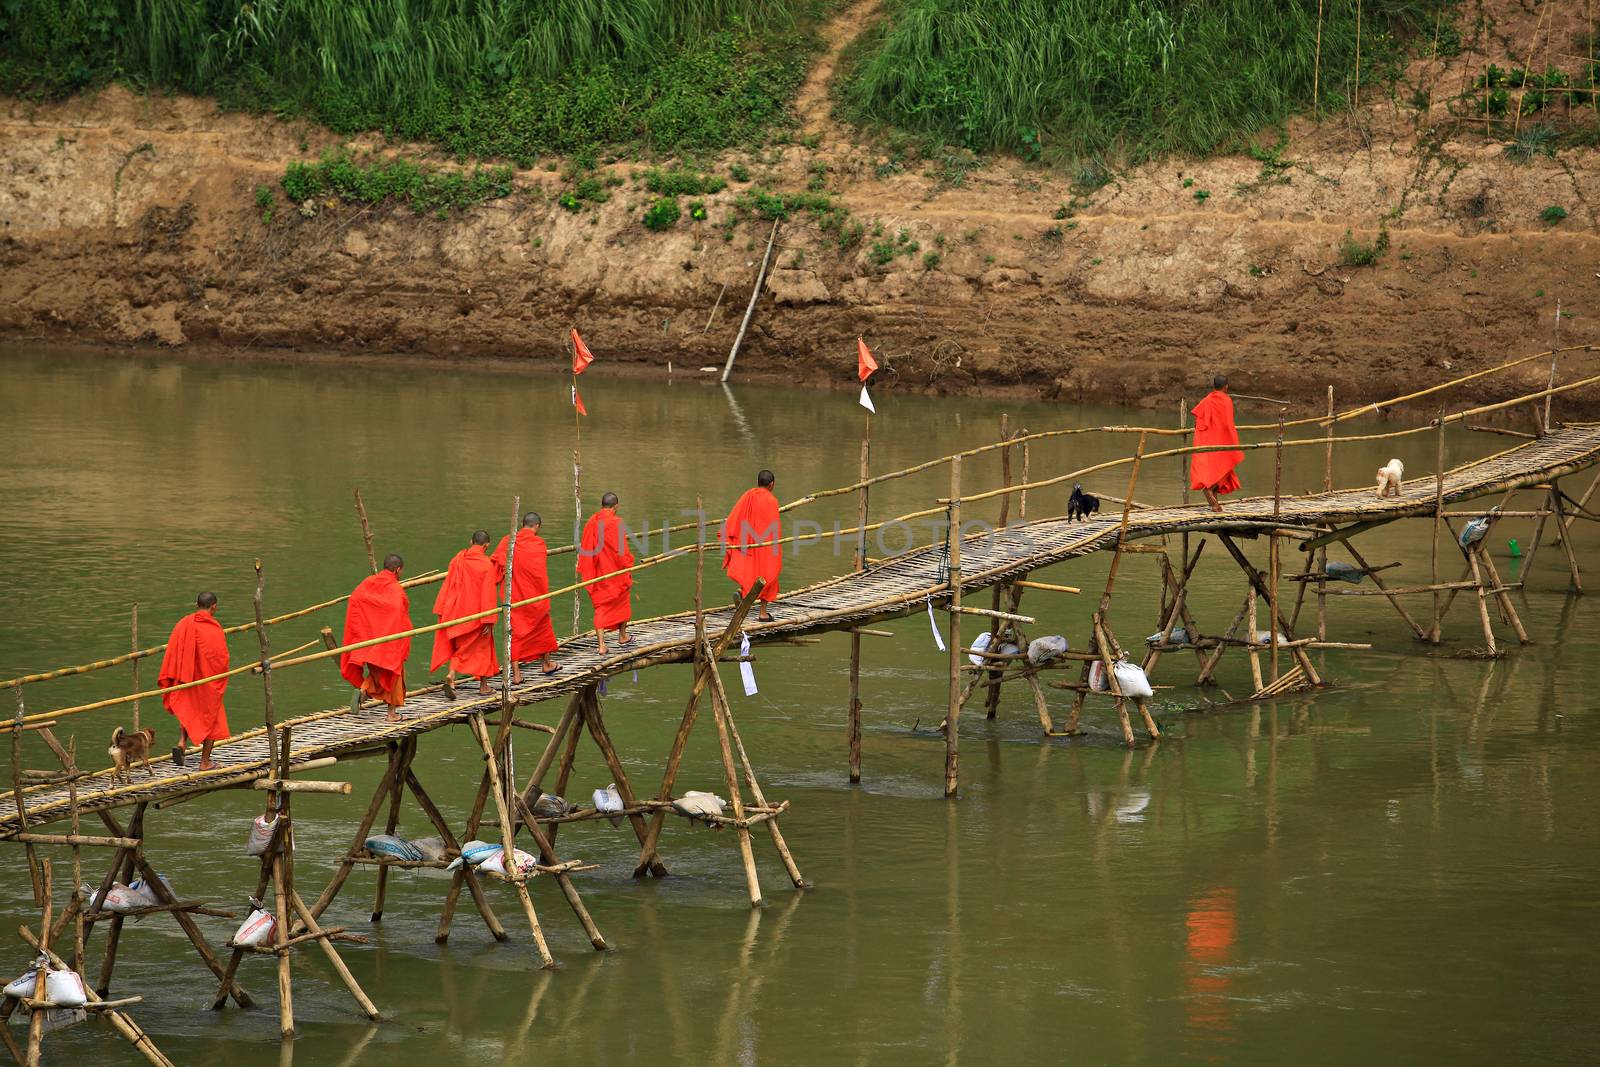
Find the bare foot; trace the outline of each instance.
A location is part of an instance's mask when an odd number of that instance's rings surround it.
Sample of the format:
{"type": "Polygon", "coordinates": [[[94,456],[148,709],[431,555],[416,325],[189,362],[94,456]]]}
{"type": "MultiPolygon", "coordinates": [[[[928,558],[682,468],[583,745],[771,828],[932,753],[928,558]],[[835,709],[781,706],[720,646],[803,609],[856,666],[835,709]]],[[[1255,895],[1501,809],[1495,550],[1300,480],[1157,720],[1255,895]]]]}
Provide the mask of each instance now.
{"type": "Polygon", "coordinates": [[[758,615],[758,621],[763,622],[772,622],[774,620],[770,613],[764,608],[762,608],[758,615]]]}
{"type": "Polygon", "coordinates": [[[387,713],[387,722],[394,723],[402,721],[402,717],[395,708],[391,707],[387,713]]]}
{"type": "Polygon", "coordinates": [[[202,771],[208,771],[214,769],[217,765],[211,761],[203,761],[199,763],[197,770],[202,771]]]}
{"type": "Polygon", "coordinates": [[[512,672],[512,682],[514,685],[518,685],[522,684],[522,676],[519,664],[514,664],[512,672]]]}
{"type": "Polygon", "coordinates": [[[490,687],[487,678],[480,678],[480,683],[478,691],[480,695],[490,695],[490,687]]]}

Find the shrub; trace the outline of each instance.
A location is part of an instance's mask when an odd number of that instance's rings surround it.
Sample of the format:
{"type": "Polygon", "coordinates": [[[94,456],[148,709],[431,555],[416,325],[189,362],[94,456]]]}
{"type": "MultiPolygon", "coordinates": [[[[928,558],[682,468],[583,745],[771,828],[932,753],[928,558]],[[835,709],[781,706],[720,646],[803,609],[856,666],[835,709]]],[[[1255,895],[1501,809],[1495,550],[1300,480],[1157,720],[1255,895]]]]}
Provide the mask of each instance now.
{"type": "Polygon", "coordinates": [[[645,174],[645,184],[650,191],[662,196],[701,195],[713,194],[726,188],[726,181],[719,177],[681,168],[666,170],[653,168],[645,174]]]}
{"type": "Polygon", "coordinates": [[[1516,163],[1525,164],[1539,156],[1554,157],[1558,138],[1557,132],[1553,127],[1541,124],[1525,127],[1513,142],[1505,146],[1502,155],[1516,163]]]}
{"type": "Polygon", "coordinates": [[[645,227],[656,232],[664,231],[674,226],[682,214],[676,197],[662,197],[655,200],[646,211],[643,217],[645,227]]]}
{"type": "Polygon", "coordinates": [[[511,167],[475,168],[469,172],[432,169],[402,158],[355,157],[346,149],[324,155],[317,163],[290,162],[280,183],[291,202],[300,203],[327,193],[351,202],[375,204],[394,199],[404,200],[415,212],[437,214],[508,196],[513,188],[511,167]]]}
{"type": "Polygon", "coordinates": [[[1364,243],[1353,237],[1352,232],[1347,229],[1340,244],[1341,262],[1347,266],[1358,267],[1375,265],[1386,253],[1389,247],[1389,236],[1386,229],[1380,228],[1377,238],[1371,243],[1364,243]]]}
{"type": "Polygon", "coordinates": [[[262,224],[270,224],[275,214],[275,199],[271,186],[261,185],[256,187],[255,198],[256,206],[260,212],[262,224]]]}
{"type": "Polygon", "coordinates": [[[1568,217],[1568,211],[1559,205],[1550,205],[1541,210],[1538,217],[1548,225],[1555,225],[1568,217]]]}

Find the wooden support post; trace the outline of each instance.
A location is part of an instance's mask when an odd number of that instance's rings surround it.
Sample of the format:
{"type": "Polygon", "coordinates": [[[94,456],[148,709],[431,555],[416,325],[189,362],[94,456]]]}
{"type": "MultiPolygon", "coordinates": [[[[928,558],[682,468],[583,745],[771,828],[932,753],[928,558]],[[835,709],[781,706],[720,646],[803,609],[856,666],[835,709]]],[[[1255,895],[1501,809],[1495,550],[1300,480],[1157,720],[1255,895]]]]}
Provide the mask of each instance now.
{"type": "MultiPolygon", "coordinates": [[[[408,766],[405,772],[406,785],[448,849],[459,854],[461,850],[461,844],[454,836],[447,821],[424,789],[413,771],[408,766]]],[[[498,941],[507,940],[507,934],[490,906],[472,864],[464,862],[458,869],[479,913],[494,939],[498,941]]]]}
{"type": "MultiPolygon", "coordinates": [[[[860,688],[861,635],[852,631],[849,673],[849,702],[847,711],[848,729],[849,781],[854,784],[861,781],[861,746],[862,738],[860,688]]],[[[866,542],[869,508],[869,487],[866,483],[870,477],[870,434],[871,414],[866,413],[860,452],[859,480],[862,484],[858,490],[858,528],[855,568],[858,573],[866,568],[866,542]]]]}
{"type": "MultiPolygon", "coordinates": [[[[466,881],[465,869],[468,864],[463,863],[453,874],[452,880],[443,905],[435,939],[436,943],[443,943],[447,941],[461,890],[466,881]]],[[[480,783],[462,835],[462,840],[473,840],[479,832],[490,785],[489,777],[486,771],[480,777],[480,783]]]]}
{"type": "Polygon", "coordinates": [[[360,524],[366,554],[369,564],[369,571],[372,575],[378,572],[378,562],[375,555],[374,546],[374,540],[363,498],[359,488],[354,488],[354,495],[355,506],[360,524]]]}
{"type": "Polygon", "coordinates": [[[1110,641],[1103,625],[1103,617],[1099,611],[1092,616],[1092,628],[1095,650],[1098,654],[1104,673],[1108,690],[1114,698],[1119,720],[1125,743],[1130,746],[1134,744],[1134,738],[1126,705],[1126,700],[1114,670],[1115,661],[1110,641]]]}
{"type": "MultiPolygon", "coordinates": [[[[40,936],[41,940],[40,949],[41,954],[47,954],[50,948],[49,941],[52,918],[52,866],[50,860],[43,860],[41,870],[43,898],[40,936]]],[[[45,1011],[34,1010],[30,1019],[25,1057],[26,1067],[40,1067],[45,1011]]],[[[41,967],[38,971],[35,979],[34,1000],[45,1000],[47,968],[41,967]]]]}
{"type": "Polygon", "coordinates": [[[1246,601],[1248,615],[1247,626],[1247,639],[1250,644],[1248,651],[1253,687],[1253,691],[1259,692],[1264,686],[1264,681],[1259,650],[1257,649],[1259,635],[1257,609],[1257,594],[1254,586],[1247,586],[1246,601]]]}
{"type": "Polygon", "coordinates": [[[1430,640],[1429,631],[1420,626],[1405,608],[1397,596],[1389,592],[1382,578],[1355,547],[1352,540],[1345,540],[1344,546],[1356,564],[1368,573],[1376,588],[1383,592],[1389,602],[1405,621],[1417,640],[1422,641],[1430,640]]]}
{"type": "MultiPolygon", "coordinates": [[[[554,968],[554,963],[526,885],[526,880],[515,861],[514,841],[515,837],[498,760],[496,743],[490,736],[481,712],[473,712],[468,721],[483,751],[489,778],[489,789],[498,813],[504,852],[504,864],[510,881],[515,889],[544,968],[554,968]]],[[[508,721],[501,725],[502,732],[509,730],[508,721]]]]}
{"type": "MultiPolygon", "coordinates": [[[[1002,487],[1009,488],[1011,484],[1011,470],[1009,416],[1003,412],[1000,418],[1000,438],[1003,443],[1000,451],[1002,487]]],[[[985,699],[986,719],[996,719],[1002,687],[996,684],[988,687],[985,699]]],[[[1000,497],[1000,502],[996,530],[1003,532],[1008,523],[1011,494],[1003,493],[1000,497]]],[[[991,598],[991,611],[1000,612],[1002,605],[1002,598],[1009,588],[1009,583],[1002,582],[993,587],[991,598]]],[[[998,638],[1008,630],[997,616],[990,624],[990,648],[997,647],[998,638]]],[[[988,680],[997,681],[1002,672],[991,669],[988,680]]]]}
{"type": "MultiPolygon", "coordinates": [[[[1436,447],[1436,467],[1431,552],[1431,583],[1436,586],[1440,583],[1439,568],[1439,549],[1440,527],[1443,520],[1443,484],[1445,469],[1445,430],[1444,413],[1442,408],[1438,420],[1436,447]]],[[[1440,644],[1442,628],[1442,605],[1440,593],[1437,589],[1432,593],[1433,607],[1433,620],[1429,632],[1429,642],[1435,645],[1440,644]]]]}
{"type": "MultiPolygon", "coordinates": [[[[658,800],[670,803],[678,769],[688,737],[696,721],[700,696],[709,682],[709,673],[715,669],[716,659],[725,652],[764,585],[758,579],[736,607],[726,629],[713,646],[713,654],[698,665],[684,713],[670,749],[658,800]]],[[[634,871],[634,877],[641,877],[648,873],[660,876],[667,873],[657,854],[657,845],[665,817],[665,809],[658,809],[652,817],[647,836],[634,871]]]]}
{"type": "MultiPolygon", "coordinates": [[[[745,781],[751,790],[753,799],[757,805],[764,808],[769,806],[744,746],[725,693],[723,699],[725,717],[732,743],[743,771],[745,781]]],[[[777,816],[773,815],[765,823],[777,852],[795,888],[805,888],[806,884],[780,831],[777,816]]]]}
{"type": "Polygon", "coordinates": [[[734,816],[740,822],[736,829],[751,907],[759,907],[763,902],[749,828],[744,822],[745,814],[742,791],[734,765],[728,722],[726,696],[715,661],[709,650],[703,648],[703,654],[707,654],[711,673],[712,709],[725,776],[725,782],[734,816]]]}
{"type": "MultiPolygon", "coordinates": [[[[1279,591],[1280,573],[1279,538],[1274,527],[1274,533],[1269,534],[1269,600],[1270,612],[1273,618],[1279,617],[1279,591]]],[[[1281,517],[1284,415],[1280,408],[1276,437],[1273,512],[1275,522],[1281,517]]],[[[1275,684],[1280,678],[1279,657],[1279,644],[1280,636],[1278,628],[1275,624],[1270,630],[1269,638],[1271,678],[1275,684]]]]}
{"type": "Polygon", "coordinates": [[[959,719],[961,707],[960,671],[962,650],[961,629],[961,500],[961,457],[957,455],[950,460],[949,530],[947,534],[948,554],[947,560],[950,597],[948,656],[949,660],[949,681],[947,714],[945,724],[945,756],[944,795],[951,798],[957,795],[959,780],[959,719]]]}
{"type": "Polygon", "coordinates": [[[1488,613],[1486,600],[1488,595],[1477,559],[1476,545],[1462,551],[1468,563],[1476,588],[1476,595],[1479,615],[1489,657],[1497,657],[1499,654],[1490,618],[1488,613]]]}
{"type": "Polygon", "coordinates": [[[1488,550],[1487,551],[1487,536],[1484,541],[1473,547],[1478,551],[1480,563],[1487,573],[1492,584],[1490,589],[1496,597],[1503,617],[1512,627],[1518,638],[1519,644],[1526,645],[1531,642],[1518,614],[1488,550]]]}
{"type": "MultiPolygon", "coordinates": [[[[1229,646],[1229,642],[1233,640],[1241,625],[1245,623],[1251,607],[1251,601],[1248,597],[1223,635],[1204,662],[1195,684],[1198,686],[1215,683],[1213,675],[1223,653],[1229,646]]],[[[1253,631],[1250,640],[1254,640],[1253,631]]]]}
{"type": "MultiPolygon", "coordinates": [[[[408,771],[416,751],[417,740],[414,736],[399,741],[399,754],[402,770],[389,779],[389,805],[384,834],[393,836],[398,828],[401,801],[403,793],[405,772],[408,771]]],[[[377,873],[374,903],[370,916],[371,923],[382,922],[386,895],[388,866],[380,866],[377,873]]],[[[364,849],[364,842],[357,842],[353,847],[353,851],[358,852],[364,849]]]]}
{"type": "MultiPolygon", "coordinates": [[[[1173,595],[1165,616],[1161,621],[1160,631],[1161,638],[1157,646],[1148,649],[1141,666],[1148,676],[1157,665],[1162,654],[1159,646],[1167,644],[1170,640],[1172,631],[1180,618],[1184,615],[1188,584],[1195,570],[1206,543],[1202,540],[1193,555],[1185,560],[1183,572],[1172,577],[1173,595]]],[[[1188,630],[1189,643],[1195,642],[1199,635],[1188,630]]],[[[1171,567],[1163,556],[1164,566],[1171,567]]]]}
{"type": "MultiPolygon", "coordinates": [[[[1258,595],[1266,595],[1265,584],[1259,572],[1251,564],[1229,535],[1220,533],[1219,538],[1250,581],[1252,587],[1258,595]]],[[[1320,687],[1323,682],[1302,645],[1295,644],[1292,649],[1294,657],[1298,661],[1311,685],[1320,687]]],[[[1273,625],[1282,628],[1283,634],[1293,642],[1294,636],[1291,628],[1280,616],[1268,621],[1273,625]]],[[[1255,634],[1250,635],[1253,642],[1255,634]]]]}
{"type": "MultiPolygon", "coordinates": [[[[290,832],[288,828],[290,797],[286,794],[279,796],[277,817],[285,826],[276,836],[276,846],[271,852],[271,878],[274,895],[274,905],[276,940],[280,949],[290,936],[289,883],[284,857],[290,850],[290,832]]],[[[280,951],[277,955],[277,981],[280,1005],[279,1010],[280,1037],[286,1039],[292,1037],[295,1031],[292,997],[291,961],[288,952],[280,951]]]]}
{"type": "Polygon", "coordinates": [[[404,774],[406,765],[399,760],[403,749],[400,744],[390,743],[387,769],[377,786],[366,811],[358,824],[352,843],[345,857],[341,860],[328,884],[311,907],[313,917],[320,917],[336,896],[354,868],[354,859],[364,852],[364,843],[368,835],[385,798],[391,795],[396,776],[404,774]]]}
{"type": "Polygon", "coordinates": [[[1580,569],[1569,536],[1559,536],[1566,530],[1568,521],[1563,495],[1560,490],[1559,481],[1553,480],[1550,496],[1551,508],[1554,512],[1557,520],[1557,533],[1569,565],[1571,589],[1577,595],[1583,595],[1580,569]]]}
{"type": "MultiPolygon", "coordinates": [[[[580,711],[591,738],[599,749],[616,786],[620,798],[626,808],[633,809],[639,804],[622,763],[604,723],[599,701],[597,687],[589,686],[584,689],[580,711]]],[[[641,846],[645,844],[649,835],[648,826],[643,816],[636,811],[632,811],[627,817],[641,846]]]]}
{"type": "MultiPolygon", "coordinates": [[[[1324,545],[1315,555],[1315,563],[1318,573],[1324,576],[1317,581],[1317,632],[1319,640],[1327,640],[1326,570],[1327,560],[1327,549],[1324,545]]],[[[1333,486],[1334,417],[1334,388],[1331,384],[1327,387],[1327,416],[1323,492],[1331,494],[1333,486]]]]}
{"type": "Polygon", "coordinates": [[[364,992],[325,932],[319,926],[297,891],[290,890],[290,896],[294,909],[323,952],[343,983],[369,1019],[376,1020],[381,1018],[380,1012],[364,992]]]}

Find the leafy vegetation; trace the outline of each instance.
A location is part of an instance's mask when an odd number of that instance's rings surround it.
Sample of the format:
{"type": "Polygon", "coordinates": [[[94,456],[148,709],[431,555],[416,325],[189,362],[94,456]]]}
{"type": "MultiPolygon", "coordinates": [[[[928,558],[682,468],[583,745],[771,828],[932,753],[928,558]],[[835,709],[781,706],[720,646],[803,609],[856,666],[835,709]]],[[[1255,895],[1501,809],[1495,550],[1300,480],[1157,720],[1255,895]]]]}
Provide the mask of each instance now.
{"type": "MultiPolygon", "coordinates": [[[[371,157],[359,159],[346,150],[328,154],[316,163],[290,162],[280,183],[291,203],[304,204],[329,194],[354,203],[375,204],[393,199],[405,201],[415,212],[441,215],[489,200],[507,197],[513,190],[511,167],[476,167],[467,172],[429,168],[408,160],[371,157]]],[[[262,186],[257,192],[257,204],[265,211],[271,202],[262,203],[262,186]]]]}
{"type": "Polygon", "coordinates": [[[726,187],[726,181],[719,177],[682,168],[664,170],[652,168],[644,174],[645,186],[652,192],[662,196],[705,195],[718,192],[726,187]]]}
{"type": "Polygon", "coordinates": [[[758,139],[783,118],[785,104],[799,83],[812,41],[796,17],[809,14],[811,0],[394,0],[160,0],[5,0],[0,5],[0,91],[34,97],[57,96],[120,77],[134,84],[216,95],[224,106],[311,116],[345,134],[377,128],[395,137],[436,141],[460,157],[496,155],[527,166],[540,154],[632,145],[664,150],[713,150],[758,139]]]}
{"type": "Polygon", "coordinates": [[[1103,0],[1097,3],[1062,3],[1057,0],[898,0],[880,29],[860,46],[843,94],[847,108],[859,120],[889,124],[978,150],[1009,150],[1023,156],[1138,160],[1173,152],[1206,153],[1241,145],[1250,135],[1310,106],[1316,78],[1322,111],[1342,109],[1357,84],[1386,78],[1408,33],[1434,24],[1433,15],[1447,0],[1369,0],[1361,9],[1360,70],[1356,65],[1357,5],[1298,0],[1103,0]],[[1320,78],[1316,60],[1319,8],[1322,12],[1320,78]]]}
{"type": "Polygon", "coordinates": [[[1378,235],[1372,243],[1363,242],[1354,237],[1351,231],[1347,229],[1340,243],[1340,258],[1343,265],[1355,267],[1376,265],[1389,250],[1390,238],[1386,228],[1380,228],[1378,235]]]}
{"type": "Polygon", "coordinates": [[[1568,213],[1564,207],[1557,205],[1550,205],[1542,209],[1539,214],[1541,220],[1550,225],[1555,225],[1568,217],[1568,213]]]}
{"type": "Polygon", "coordinates": [[[655,200],[645,212],[642,221],[646,228],[658,232],[666,230],[675,225],[681,215],[681,209],[675,196],[664,196],[655,200]]]}

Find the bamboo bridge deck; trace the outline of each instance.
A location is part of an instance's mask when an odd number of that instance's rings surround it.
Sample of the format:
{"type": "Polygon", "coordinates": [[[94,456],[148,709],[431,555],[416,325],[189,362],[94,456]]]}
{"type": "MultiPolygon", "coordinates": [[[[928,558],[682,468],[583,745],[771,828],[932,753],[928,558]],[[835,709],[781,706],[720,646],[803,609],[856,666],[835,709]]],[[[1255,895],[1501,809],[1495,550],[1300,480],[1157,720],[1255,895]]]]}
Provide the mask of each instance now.
{"type": "MultiPolygon", "coordinates": [[[[922,612],[930,595],[939,605],[948,600],[944,548],[938,544],[907,551],[857,572],[785,594],[772,605],[773,623],[746,622],[753,643],[835,630],[922,612]]],[[[1276,517],[1271,495],[1231,501],[1221,515],[1201,506],[1172,505],[1135,510],[1130,516],[1125,536],[1132,540],[1185,532],[1248,533],[1276,528],[1323,530],[1346,523],[1374,523],[1433,514],[1436,485],[1432,476],[1406,481],[1401,496],[1379,500],[1370,487],[1283,498],[1276,517]]],[[[346,706],[284,721],[292,730],[292,766],[320,758],[384,752],[390,742],[465,721],[474,708],[499,707],[501,695],[479,696],[470,684],[453,703],[435,686],[410,695],[402,723],[387,723],[381,705],[353,712],[346,706]]],[[[1049,517],[961,539],[962,591],[983,589],[1051,565],[1117,546],[1121,516],[1102,514],[1086,522],[1049,517]]],[[[604,678],[642,667],[693,659],[694,623],[692,612],[639,621],[630,627],[632,643],[600,656],[592,632],[563,644],[560,673],[547,679],[531,671],[513,692],[518,705],[532,704],[577,691],[604,678]]],[[[80,811],[103,810],[241,785],[268,775],[266,730],[256,728],[215,746],[216,769],[202,777],[180,771],[167,756],[151,760],[153,775],[136,766],[128,783],[117,783],[106,770],[76,783],[80,811]]],[[[1600,463],[1600,425],[1574,425],[1521,446],[1450,470],[1444,479],[1443,500],[1449,504],[1534,485],[1600,463]]],[[[34,826],[67,816],[71,800],[64,785],[42,785],[24,790],[28,820],[34,826]]],[[[12,838],[21,830],[13,795],[0,796],[0,839],[12,838]]],[[[731,607],[706,612],[707,632],[717,633],[729,626],[731,607]]]]}

